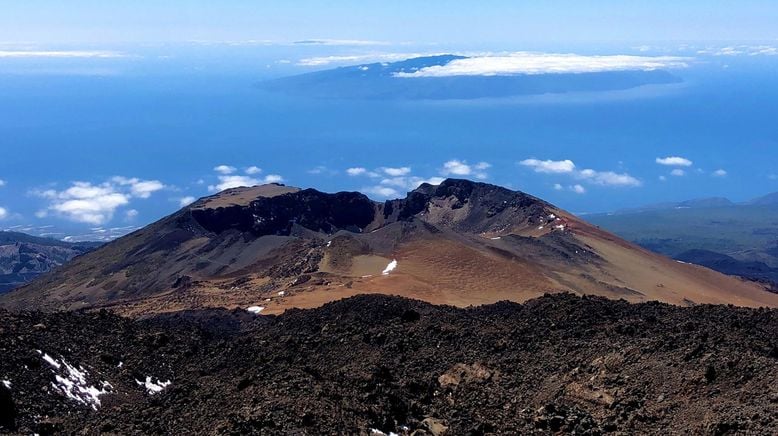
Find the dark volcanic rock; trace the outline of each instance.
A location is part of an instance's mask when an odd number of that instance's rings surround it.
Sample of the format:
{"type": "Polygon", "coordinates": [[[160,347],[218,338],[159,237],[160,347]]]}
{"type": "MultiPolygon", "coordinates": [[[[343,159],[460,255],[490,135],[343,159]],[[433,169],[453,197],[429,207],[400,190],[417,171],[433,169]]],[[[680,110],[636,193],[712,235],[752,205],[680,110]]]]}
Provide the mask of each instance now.
{"type": "Polygon", "coordinates": [[[776,434],[778,430],[778,338],[778,311],[717,306],[677,307],[656,303],[634,305],[618,301],[556,294],[521,304],[503,303],[469,309],[458,309],[385,296],[360,296],[312,310],[291,310],[280,316],[247,316],[246,311],[196,311],[132,321],[106,313],[0,313],[0,379],[9,381],[16,411],[13,424],[4,406],[0,432],[154,434],[369,434],[373,429],[401,434],[652,434],[776,434]],[[111,384],[96,411],[56,390],[55,375],[66,375],[65,367],[53,368],[36,350],[82,370],[89,385],[111,384]],[[152,383],[170,380],[171,384],[152,396],[142,384],[149,376],[152,383]]]}
{"type": "Polygon", "coordinates": [[[248,207],[239,206],[211,209],[196,209],[192,211],[193,217],[208,231],[219,233],[229,230],[236,230],[253,233],[257,236],[268,235],[289,235],[293,224],[298,224],[310,230],[331,233],[341,229],[355,231],[362,229],[372,222],[375,214],[375,203],[363,194],[354,192],[343,192],[332,194],[325,193],[312,189],[300,191],[272,197],[261,197],[252,201],[248,207]]]}

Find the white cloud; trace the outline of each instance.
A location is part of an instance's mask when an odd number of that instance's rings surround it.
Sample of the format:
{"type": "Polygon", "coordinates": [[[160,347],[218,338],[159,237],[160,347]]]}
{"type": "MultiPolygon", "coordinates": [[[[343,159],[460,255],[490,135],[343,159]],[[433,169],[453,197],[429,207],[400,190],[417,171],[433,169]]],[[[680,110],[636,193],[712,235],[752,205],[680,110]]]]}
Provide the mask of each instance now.
{"type": "Polygon", "coordinates": [[[722,169],[717,169],[711,174],[715,177],[724,177],[728,175],[728,173],[726,170],[722,169]]]}
{"type": "Polygon", "coordinates": [[[6,184],[5,180],[1,179],[0,180],[0,187],[4,187],[6,184]]]}
{"type": "Polygon", "coordinates": [[[386,41],[367,40],[349,39],[313,39],[309,40],[295,41],[294,44],[299,45],[313,45],[336,46],[370,46],[389,45],[390,43],[386,41]]]}
{"type": "Polygon", "coordinates": [[[219,165],[213,168],[215,172],[225,175],[233,174],[236,170],[236,168],[232,166],[226,165],[219,165]]]}
{"type": "Polygon", "coordinates": [[[160,190],[164,188],[164,184],[155,180],[150,181],[139,181],[136,183],[132,184],[131,191],[134,196],[145,199],[150,197],[153,193],[160,190]]]}
{"type": "Polygon", "coordinates": [[[196,198],[192,196],[185,196],[187,197],[183,197],[178,200],[179,206],[183,208],[191,204],[196,201],[196,198]]]}
{"type": "Polygon", "coordinates": [[[670,173],[670,175],[678,177],[684,176],[686,174],[684,170],[682,169],[680,169],[676,168],[678,169],[673,169],[670,173]]]}
{"type": "Polygon", "coordinates": [[[610,171],[605,171],[601,172],[590,169],[584,169],[577,174],[577,177],[588,181],[591,183],[604,186],[612,186],[635,187],[643,185],[638,179],[626,173],[617,173],[610,171]]]}
{"type": "Polygon", "coordinates": [[[572,54],[539,53],[533,52],[516,52],[505,55],[483,55],[454,60],[444,65],[426,67],[413,72],[399,72],[394,76],[405,78],[462,76],[487,76],[531,74],[578,73],[587,73],[613,71],[646,70],[651,70],[687,67],[689,59],[680,57],[666,56],[651,57],[647,56],[621,55],[606,55],[592,56],[572,54]]]}
{"type": "Polygon", "coordinates": [[[261,184],[260,180],[250,176],[238,175],[221,175],[217,177],[219,182],[215,185],[211,185],[208,187],[209,191],[216,192],[239,187],[248,187],[261,184]]]}
{"type": "Polygon", "coordinates": [[[665,182],[667,179],[667,177],[663,175],[660,175],[659,178],[660,181],[665,182]]]}
{"type": "Polygon", "coordinates": [[[656,158],[655,161],[658,164],[668,166],[682,166],[687,167],[693,165],[692,161],[686,158],[677,156],[669,156],[662,158],[656,158]]]}
{"type": "Polygon", "coordinates": [[[436,55],[427,53],[375,53],[371,54],[347,55],[320,56],[302,59],[298,61],[297,66],[315,67],[326,66],[332,64],[355,64],[366,63],[389,62],[395,62],[425,56],[436,55]]]}
{"type": "Polygon", "coordinates": [[[274,174],[270,174],[266,176],[265,176],[263,180],[264,184],[276,183],[280,183],[284,181],[283,177],[280,175],[274,174]]]}
{"type": "Polygon", "coordinates": [[[262,184],[275,183],[279,183],[283,181],[283,177],[276,174],[269,174],[260,179],[253,176],[263,171],[259,168],[254,166],[248,167],[245,171],[247,175],[240,175],[234,174],[237,170],[235,167],[227,165],[218,165],[212,169],[217,173],[218,184],[208,186],[208,190],[212,192],[219,192],[228,189],[240,187],[248,187],[262,184]]]}
{"type": "Polygon", "coordinates": [[[362,167],[353,167],[347,169],[346,172],[349,176],[358,176],[367,173],[367,169],[362,167]]]}
{"type": "Polygon", "coordinates": [[[527,159],[520,162],[518,164],[532,168],[535,172],[550,174],[568,174],[578,179],[587,181],[588,183],[605,186],[613,186],[630,187],[641,186],[642,182],[636,178],[626,173],[618,173],[611,171],[596,171],[592,169],[585,169],[578,171],[574,162],[570,160],[563,160],[557,161],[549,160],[527,159]]]}
{"type": "Polygon", "coordinates": [[[70,187],[63,191],[47,190],[37,194],[50,201],[48,209],[72,221],[99,225],[110,221],[118,208],[129,204],[131,196],[130,192],[120,192],[118,186],[109,182],[98,185],[94,185],[88,182],[74,182],[70,187]]]}
{"type": "Polygon", "coordinates": [[[744,55],[753,56],[773,56],[778,55],[778,48],[768,45],[738,45],[736,46],[713,47],[713,46],[697,51],[697,54],[702,55],[707,55],[721,57],[728,57],[744,55]]]}
{"type": "Polygon", "coordinates": [[[485,179],[489,177],[484,171],[492,166],[486,162],[481,162],[471,165],[465,161],[451,160],[444,163],[441,173],[446,176],[450,175],[465,176],[473,176],[478,179],[485,179]]]}
{"type": "Polygon", "coordinates": [[[576,193],[579,194],[583,194],[587,191],[586,190],[583,186],[579,184],[574,184],[576,185],[571,186],[571,190],[576,193]]]}
{"type": "Polygon", "coordinates": [[[559,184],[560,183],[555,183],[553,186],[554,189],[558,191],[562,190],[564,189],[563,185],[559,184]]]}
{"type": "Polygon", "coordinates": [[[385,168],[381,168],[381,171],[390,176],[404,176],[410,174],[412,168],[408,167],[401,167],[397,168],[387,167],[383,167],[385,168]]]}
{"type": "Polygon", "coordinates": [[[443,174],[446,175],[452,174],[455,175],[470,175],[472,171],[470,166],[465,163],[465,162],[457,160],[451,160],[444,163],[443,168],[443,174]]]}
{"type": "Polygon", "coordinates": [[[55,51],[47,50],[0,50],[0,58],[116,58],[125,57],[125,55],[121,53],[112,51],[102,51],[72,50],[55,51]]]}
{"type": "Polygon", "coordinates": [[[0,220],[7,218],[9,214],[6,208],[0,207],[0,220]]]}
{"type": "Polygon", "coordinates": [[[395,189],[390,187],[378,185],[377,186],[365,187],[361,191],[366,194],[372,194],[380,197],[387,198],[395,198],[399,196],[399,192],[395,189]]]}
{"type": "Polygon", "coordinates": [[[557,161],[549,160],[527,159],[519,162],[521,165],[533,168],[536,172],[543,173],[572,173],[575,169],[575,164],[570,160],[565,160],[557,161]]]}
{"type": "Polygon", "coordinates": [[[138,178],[128,178],[120,176],[115,176],[110,181],[114,183],[123,186],[129,187],[132,196],[145,199],[149,198],[153,193],[165,188],[165,185],[161,182],[157,180],[142,180],[138,178]]]}
{"type": "Polygon", "coordinates": [[[132,220],[136,218],[139,214],[139,212],[135,209],[130,209],[125,212],[125,218],[128,220],[132,220]]]}

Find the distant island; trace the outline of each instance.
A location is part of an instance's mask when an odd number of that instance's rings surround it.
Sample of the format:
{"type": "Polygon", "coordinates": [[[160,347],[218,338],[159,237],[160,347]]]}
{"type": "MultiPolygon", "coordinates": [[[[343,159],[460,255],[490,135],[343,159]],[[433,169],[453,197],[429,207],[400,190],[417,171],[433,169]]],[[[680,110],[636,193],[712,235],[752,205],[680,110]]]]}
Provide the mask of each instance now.
{"type": "Polygon", "coordinates": [[[342,67],[260,82],[257,86],[264,90],[314,98],[363,99],[429,99],[433,100],[493,98],[576,92],[591,92],[624,90],[646,85],[668,84],[682,82],[680,78],[664,70],[633,70],[578,73],[560,73],[493,75],[454,75],[439,77],[409,77],[421,69],[446,65],[453,61],[467,58],[463,56],[450,55],[426,56],[390,63],[373,63],[342,67]]]}

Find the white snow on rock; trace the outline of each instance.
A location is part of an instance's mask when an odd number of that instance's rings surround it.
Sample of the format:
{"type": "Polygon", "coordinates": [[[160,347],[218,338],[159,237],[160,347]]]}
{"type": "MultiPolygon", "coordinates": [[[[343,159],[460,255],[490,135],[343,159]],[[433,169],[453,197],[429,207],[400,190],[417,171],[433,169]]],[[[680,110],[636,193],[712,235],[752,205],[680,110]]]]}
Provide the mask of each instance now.
{"type": "Polygon", "coordinates": [[[47,354],[43,353],[42,359],[57,369],[61,369],[61,364],[47,354]]]}
{"type": "Polygon", "coordinates": [[[286,292],[285,294],[285,291],[280,291],[276,294],[281,297],[285,296],[286,292]]]}
{"type": "Polygon", "coordinates": [[[396,268],[398,264],[397,260],[392,260],[382,272],[382,275],[387,275],[395,269],[397,269],[396,268]]]}
{"type": "Polygon", "coordinates": [[[378,429],[372,428],[374,429],[370,429],[370,434],[376,436],[400,436],[396,433],[392,432],[386,433],[378,429]]]}
{"type": "Polygon", "coordinates": [[[557,225],[553,227],[558,230],[563,231],[565,230],[565,225],[557,225]]]}
{"type": "Polygon", "coordinates": [[[495,237],[489,238],[492,240],[499,240],[502,238],[498,236],[499,237],[495,237]]]}
{"type": "Polygon", "coordinates": [[[10,389],[12,384],[11,384],[10,380],[1,380],[2,384],[8,389],[10,389]]]}
{"type": "Polygon", "coordinates": [[[549,220],[553,220],[557,218],[555,214],[550,214],[548,217],[549,220]]]}
{"type": "Polygon", "coordinates": [[[328,241],[326,245],[326,247],[330,247],[332,242],[333,241],[328,241]]]}
{"type": "Polygon", "coordinates": [[[46,354],[39,351],[45,361],[58,371],[64,367],[65,371],[61,374],[55,374],[55,382],[52,383],[53,388],[64,395],[68,398],[85,405],[89,406],[96,411],[101,404],[100,396],[110,393],[111,385],[107,382],[103,382],[101,390],[88,384],[86,378],[88,372],[82,367],[77,368],[67,363],[63,358],[61,362],[46,354]]]}
{"type": "Polygon", "coordinates": [[[265,308],[266,307],[258,306],[250,306],[252,307],[248,307],[247,310],[248,311],[255,314],[260,314],[265,308]]]}
{"type": "Polygon", "coordinates": [[[136,383],[141,386],[145,386],[147,392],[151,395],[161,392],[165,388],[171,384],[170,380],[163,382],[157,378],[157,382],[153,382],[151,377],[147,375],[145,382],[140,381],[136,379],[136,383]]]}

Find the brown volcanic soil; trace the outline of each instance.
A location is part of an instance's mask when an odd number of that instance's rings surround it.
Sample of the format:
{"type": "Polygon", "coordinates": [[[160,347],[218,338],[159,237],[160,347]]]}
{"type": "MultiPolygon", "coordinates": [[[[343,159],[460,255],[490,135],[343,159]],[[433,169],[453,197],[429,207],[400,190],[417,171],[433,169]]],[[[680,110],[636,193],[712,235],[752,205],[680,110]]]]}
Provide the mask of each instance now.
{"type": "Polygon", "coordinates": [[[16,291],[0,297],[0,308],[61,310],[109,308],[129,316],[217,307],[232,309],[263,305],[268,313],[280,313],[290,308],[309,308],[362,293],[380,293],[463,307],[506,300],[521,302],[552,292],[571,292],[639,302],[656,300],[679,305],[707,304],[731,304],[750,307],[778,307],[778,294],[768,293],[762,285],[719,274],[705,268],[679,263],[655,254],[601,230],[537,198],[489,184],[450,179],[436,186],[424,184],[403,199],[377,203],[360,193],[344,192],[332,194],[274,184],[229,190],[200,200],[176,213],[86,255],[16,291]],[[398,267],[386,276],[381,273],[392,260],[398,260],[398,267]]]}
{"type": "Polygon", "coordinates": [[[563,294],[543,297],[522,305],[506,302],[464,310],[387,296],[360,296],[311,310],[290,310],[279,316],[251,316],[245,311],[216,310],[175,314],[134,321],[106,313],[0,313],[0,380],[10,381],[10,390],[0,385],[0,426],[11,433],[218,434],[369,434],[371,429],[402,434],[453,434],[666,434],[778,434],[778,310],[709,306],[684,308],[657,303],[632,304],[600,298],[563,294]],[[65,371],[48,365],[35,349],[87,372],[86,384],[111,383],[97,411],[64,396],[51,385],[65,371]],[[162,392],[151,396],[135,381],[147,378],[172,381],[162,392]]]}

